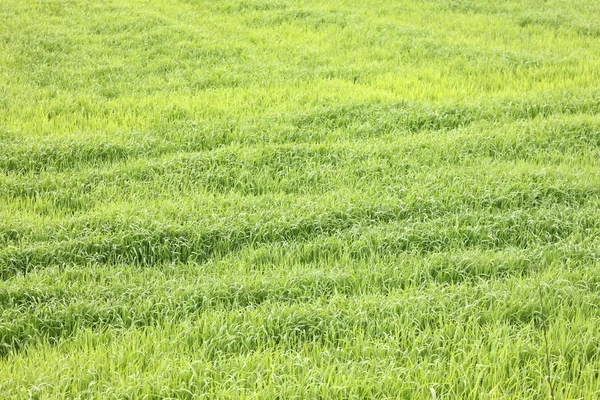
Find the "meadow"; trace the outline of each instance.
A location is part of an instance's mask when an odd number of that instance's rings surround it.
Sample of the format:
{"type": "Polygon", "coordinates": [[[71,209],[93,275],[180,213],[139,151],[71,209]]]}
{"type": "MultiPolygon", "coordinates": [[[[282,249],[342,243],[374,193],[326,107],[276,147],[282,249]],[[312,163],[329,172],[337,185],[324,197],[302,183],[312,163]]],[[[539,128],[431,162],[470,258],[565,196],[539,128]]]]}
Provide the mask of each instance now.
{"type": "Polygon", "coordinates": [[[596,0],[155,0],[2,0],[0,8],[0,398],[227,399],[600,399],[600,3],[596,0]]]}

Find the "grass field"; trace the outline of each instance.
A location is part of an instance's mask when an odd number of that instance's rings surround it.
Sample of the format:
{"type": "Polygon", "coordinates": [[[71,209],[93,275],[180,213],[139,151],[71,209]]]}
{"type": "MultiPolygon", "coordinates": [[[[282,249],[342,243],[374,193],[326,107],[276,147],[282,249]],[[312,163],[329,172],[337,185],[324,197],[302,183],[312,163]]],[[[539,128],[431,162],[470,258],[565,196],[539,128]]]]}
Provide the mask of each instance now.
{"type": "Polygon", "coordinates": [[[600,399],[600,3],[596,0],[311,0],[295,1],[273,0],[2,0],[0,8],[0,398],[145,398],[213,398],[600,399]]]}

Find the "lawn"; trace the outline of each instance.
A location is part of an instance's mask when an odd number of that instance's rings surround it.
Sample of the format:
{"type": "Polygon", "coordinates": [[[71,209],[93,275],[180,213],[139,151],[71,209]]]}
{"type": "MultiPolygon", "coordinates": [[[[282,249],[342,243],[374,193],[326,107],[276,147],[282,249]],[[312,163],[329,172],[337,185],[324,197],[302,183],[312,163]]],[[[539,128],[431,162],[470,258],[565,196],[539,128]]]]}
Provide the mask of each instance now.
{"type": "Polygon", "coordinates": [[[600,3],[596,0],[155,0],[3,0],[0,4],[0,398],[247,399],[600,399],[600,3]]]}

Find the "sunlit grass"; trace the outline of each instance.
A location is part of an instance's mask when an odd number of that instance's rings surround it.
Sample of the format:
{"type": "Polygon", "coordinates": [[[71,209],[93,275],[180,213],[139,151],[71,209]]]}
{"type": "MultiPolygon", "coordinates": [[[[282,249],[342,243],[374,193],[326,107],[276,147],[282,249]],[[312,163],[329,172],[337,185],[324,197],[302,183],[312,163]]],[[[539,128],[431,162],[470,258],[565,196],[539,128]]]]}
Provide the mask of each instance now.
{"type": "Polygon", "coordinates": [[[600,398],[600,112],[600,5],[593,0],[505,1],[470,0],[378,1],[181,0],[176,2],[45,0],[29,2],[6,0],[0,6],[0,398],[550,398],[549,376],[559,399],[600,398]]]}

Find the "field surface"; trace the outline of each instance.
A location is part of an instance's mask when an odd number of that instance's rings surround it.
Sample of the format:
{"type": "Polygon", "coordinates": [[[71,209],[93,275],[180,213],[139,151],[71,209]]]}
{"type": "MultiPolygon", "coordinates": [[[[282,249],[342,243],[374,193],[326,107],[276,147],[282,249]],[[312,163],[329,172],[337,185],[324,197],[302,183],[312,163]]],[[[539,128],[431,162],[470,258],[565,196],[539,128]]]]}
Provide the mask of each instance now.
{"type": "Polygon", "coordinates": [[[600,391],[600,3],[596,0],[302,0],[156,0],[1,0],[0,5],[0,399],[106,398],[145,399],[179,398],[344,399],[599,399],[600,391]]]}

